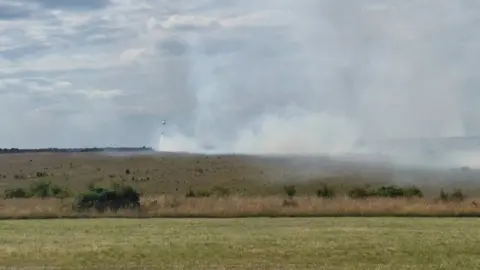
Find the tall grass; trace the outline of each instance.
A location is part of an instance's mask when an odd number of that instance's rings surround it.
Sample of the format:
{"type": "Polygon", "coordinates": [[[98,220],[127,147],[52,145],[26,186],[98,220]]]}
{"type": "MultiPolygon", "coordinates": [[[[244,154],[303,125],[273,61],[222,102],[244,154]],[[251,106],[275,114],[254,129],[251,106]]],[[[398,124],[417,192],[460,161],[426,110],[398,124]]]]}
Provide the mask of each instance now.
{"type": "Polygon", "coordinates": [[[59,199],[53,198],[43,199],[35,198],[0,200],[0,218],[7,219],[12,218],[46,218],[91,217],[110,217],[114,216],[129,217],[256,217],[260,216],[271,217],[294,216],[480,216],[480,210],[474,200],[470,199],[461,202],[453,201],[445,201],[422,198],[381,198],[355,199],[347,197],[323,198],[302,196],[294,198],[295,205],[284,206],[285,196],[255,197],[226,196],[220,197],[200,197],[168,196],[146,196],[141,199],[141,210],[121,210],[117,213],[107,212],[103,213],[91,212],[79,213],[72,210],[70,199],[59,199]]]}

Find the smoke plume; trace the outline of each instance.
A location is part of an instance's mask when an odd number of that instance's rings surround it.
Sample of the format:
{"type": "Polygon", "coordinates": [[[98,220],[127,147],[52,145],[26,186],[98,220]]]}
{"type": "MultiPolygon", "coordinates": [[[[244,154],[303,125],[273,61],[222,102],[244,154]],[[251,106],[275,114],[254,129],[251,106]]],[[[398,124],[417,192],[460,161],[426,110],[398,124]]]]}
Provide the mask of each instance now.
{"type": "Polygon", "coordinates": [[[480,131],[480,113],[471,110],[471,101],[480,97],[474,90],[478,63],[479,37],[476,33],[480,22],[479,4],[473,1],[343,1],[325,0],[321,1],[267,1],[252,5],[263,17],[254,21],[263,26],[261,35],[255,30],[228,28],[228,23],[220,21],[215,33],[225,33],[224,42],[230,42],[235,49],[222,53],[212,48],[211,35],[203,33],[183,37],[189,48],[184,57],[188,58],[187,73],[188,88],[196,97],[195,107],[190,116],[193,128],[188,131],[177,129],[178,123],[169,123],[158,150],[171,151],[287,154],[346,154],[365,150],[376,151],[372,145],[361,149],[359,141],[379,141],[398,138],[410,139],[477,135],[480,131]],[[228,39],[229,33],[243,30],[232,40],[228,39]],[[261,13],[264,8],[276,11],[272,13],[261,13]]]}

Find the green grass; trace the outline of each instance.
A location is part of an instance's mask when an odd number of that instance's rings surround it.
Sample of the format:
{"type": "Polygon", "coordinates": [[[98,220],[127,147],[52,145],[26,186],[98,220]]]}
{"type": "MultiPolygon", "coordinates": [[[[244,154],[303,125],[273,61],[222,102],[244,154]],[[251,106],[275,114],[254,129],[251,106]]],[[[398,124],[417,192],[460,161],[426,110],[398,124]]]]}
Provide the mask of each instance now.
{"type": "Polygon", "coordinates": [[[314,219],[300,218],[278,218],[274,219],[259,218],[255,219],[149,219],[143,220],[121,219],[17,221],[0,221],[0,267],[58,267],[62,269],[94,268],[99,269],[299,269],[477,269],[480,265],[480,223],[479,219],[429,218],[318,218],[314,219]]]}

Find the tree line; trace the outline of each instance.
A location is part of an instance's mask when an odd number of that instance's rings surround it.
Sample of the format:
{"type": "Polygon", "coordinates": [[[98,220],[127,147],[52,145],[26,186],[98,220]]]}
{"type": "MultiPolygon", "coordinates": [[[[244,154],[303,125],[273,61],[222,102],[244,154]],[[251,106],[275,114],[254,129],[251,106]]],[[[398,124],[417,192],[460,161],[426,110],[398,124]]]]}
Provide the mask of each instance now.
{"type": "Polygon", "coordinates": [[[154,151],[153,148],[144,146],[142,147],[103,147],[81,148],[41,148],[31,149],[9,148],[0,148],[0,154],[28,153],[60,153],[69,152],[67,153],[76,152],[127,152],[150,151],[154,151]]]}

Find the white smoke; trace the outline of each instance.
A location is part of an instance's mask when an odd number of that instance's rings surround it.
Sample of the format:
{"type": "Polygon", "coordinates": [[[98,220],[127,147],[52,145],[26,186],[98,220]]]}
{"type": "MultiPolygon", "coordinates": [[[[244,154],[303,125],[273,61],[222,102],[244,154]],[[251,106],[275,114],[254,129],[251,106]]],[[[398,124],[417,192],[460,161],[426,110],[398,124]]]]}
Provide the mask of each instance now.
{"type": "Polygon", "coordinates": [[[205,151],[204,145],[215,146],[215,151],[243,153],[327,153],[339,154],[357,151],[356,142],[363,138],[375,139],[462,136],[469,134],[467,119],[480,119],[480,115],[467,115],[466,105],[471,96],[468,83],[475,75],[478,61],[477,50],[480,40],[476,34],[480,13],[474,14],[472,10],[478,10],[478,5],[465,1],[453,1],[441,0],[434,3],[425,1],[280,1],[258,2],[258,10],[267,7],[277,11],[276,15],[264,18],[272,28],[265,28],[265,36],[243,34],[244,39],[231,41],[240,43],[238,50],[229,54],[208,54],[208,35],[202,34],[186,38],[192,45],[188,56],[191,64],[188,81],[197,98],[197,106],[193,116],[195,129],[189,136],[177,131],[165,135],[158,149],[166,151],[205,151]]]}
{"type": "Polygon", "coordinates": [[[253,128],[247,128],[243,130],[238,134],[238,138],[235,142],[233,149],[235,153],[276,154],[280,153],[291,154],[296,154],[300,153],[307,154],[342,154],[351,151],[359,135],[353,124],[343,117],[337,117],[333,115],[319,113],[315,114],[300,110],[291,109],[287,113],[280,115],[267,115],[257,119],[256,126],[258,126],[258,131],[253,128]]]}

